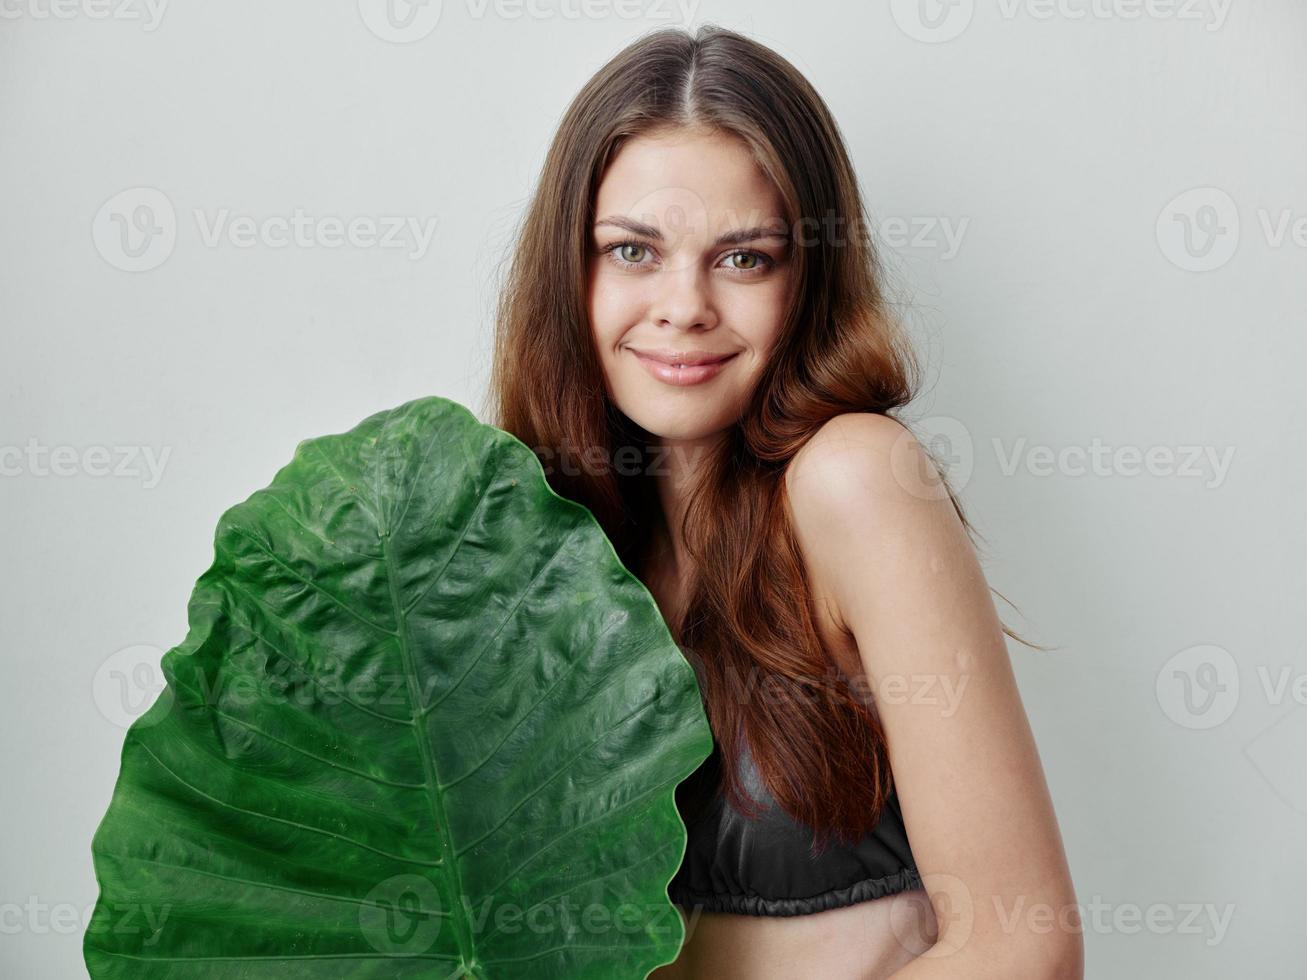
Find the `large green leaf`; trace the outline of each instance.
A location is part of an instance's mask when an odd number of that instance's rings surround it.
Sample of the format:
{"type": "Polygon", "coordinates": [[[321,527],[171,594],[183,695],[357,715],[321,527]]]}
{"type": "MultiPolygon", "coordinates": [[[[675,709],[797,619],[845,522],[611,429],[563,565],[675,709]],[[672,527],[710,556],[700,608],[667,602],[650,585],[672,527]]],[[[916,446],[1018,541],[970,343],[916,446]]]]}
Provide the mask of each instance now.
{"type": "Polygon", "coordinates": [[[86,963],[95,980],[126,978],[640,978],[677,955],[685,930],[665,891],[684,854],[686,834],[674,802],[674,788],[706,758],[713,747],[695,676],[646,589],[622,564],[589,509],[553,493],[532,450],[448,399],[429,396],[372,416],[347,433],[305,441],[269,486],[223,514],[215,538],[215,560],[193,589],[186,639],[163,656],[165,691],[126,733],[117,787],[91,847],[101,893],[83,943],[86,963]]]}

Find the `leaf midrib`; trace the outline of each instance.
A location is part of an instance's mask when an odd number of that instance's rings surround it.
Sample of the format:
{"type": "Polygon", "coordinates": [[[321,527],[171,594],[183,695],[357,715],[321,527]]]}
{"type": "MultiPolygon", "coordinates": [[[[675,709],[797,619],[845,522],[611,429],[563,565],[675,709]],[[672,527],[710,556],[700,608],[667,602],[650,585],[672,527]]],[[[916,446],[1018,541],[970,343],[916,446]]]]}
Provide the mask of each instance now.
{"type": "MultiPolygon", "coordinates": [[[[456,899],[464,894],[461,878],[461,870],[447,830],[450,824],[430,749],[429,732],[429,714],[418,714],[421,694],[421,686],[408,640],[407,615],[401,598],[391,551],[390,529],[379,530],[396,630],[396,638],[414,712],[412,729],[422,763],[427,795],[436,834],[439,838],[449,895],[456,899]]],[[[476,961],[466,903],[459,902],[459,911],[451,916],[461,959],[465,963],[476,961]]]]}

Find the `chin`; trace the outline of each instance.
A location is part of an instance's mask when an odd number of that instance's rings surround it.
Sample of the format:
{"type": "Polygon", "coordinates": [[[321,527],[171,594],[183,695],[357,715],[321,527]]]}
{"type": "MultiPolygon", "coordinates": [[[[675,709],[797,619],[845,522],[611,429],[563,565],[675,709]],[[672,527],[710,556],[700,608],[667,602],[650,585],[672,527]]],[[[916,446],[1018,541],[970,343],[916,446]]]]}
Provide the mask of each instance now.
{"type": "Polygon", "coordinates": [[[687,405],[677,410],[668,406],[643,404],[632,406],[626,406],[619,403],[618,407],[625,415],[651,435],[667,442],[696,441],[715,435],[730,425],[734,418],[723,407],[719,410],[705,410],[702,406],[687,405]]]}

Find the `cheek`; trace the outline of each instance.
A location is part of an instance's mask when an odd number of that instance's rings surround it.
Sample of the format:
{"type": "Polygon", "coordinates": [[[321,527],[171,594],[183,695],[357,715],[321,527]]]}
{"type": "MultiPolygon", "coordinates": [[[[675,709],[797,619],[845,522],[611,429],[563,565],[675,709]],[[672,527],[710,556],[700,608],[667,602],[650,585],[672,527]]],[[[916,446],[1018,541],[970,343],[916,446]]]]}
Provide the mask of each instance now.
{"type": "Polygon", "coordinates": [[[599,273],[591,281],[589,312],[597,334],[608,340],[615,340],[621,333],[639,320],[641,315],[641,303],[638,290],[629,283],[616,283],[599,273]]]}
{"type": "Polygon", "coordinates": [[[727,322],[733,325],[733,332],[752,348],[758,358],[764,359],[768,357],[779,336],[784,321],[786,293],[782,287],[773,288],[769,286],[740,290],[723,306],[722,313],[727,322]]]}
{"type": "Polygon", "coordinates": [[[594,345],[598,356],[605,389],[609,399],[619,402],[618,391],[627,387],[621,379],[622,374],[621,353],[617,348],[634,323],[638,322],[638,316],[633,318],[630,300],[622,291],[605,282],[601,274],[591,276],[587,305],[594,345]]]}

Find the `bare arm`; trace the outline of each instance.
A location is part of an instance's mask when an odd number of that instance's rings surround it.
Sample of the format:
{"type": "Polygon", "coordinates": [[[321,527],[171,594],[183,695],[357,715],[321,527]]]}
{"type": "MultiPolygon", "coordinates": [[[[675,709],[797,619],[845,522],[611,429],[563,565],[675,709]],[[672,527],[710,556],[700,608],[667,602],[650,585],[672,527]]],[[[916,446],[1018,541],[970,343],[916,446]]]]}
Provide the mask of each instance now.
{"type": "Polygon", "coordinates": [[[937,471],[909,430],[886,416],[858,413],[841,416],[826,423],[790,465],[787,485],[796,532],[815,581],[824,583],[839,620],[854,640],[886,734],[889,757],[913,853],[940,925],[937,943],[893,976],[897,980],[1004,978],[1082,980],[1083,948],[1076,899],[1049,791],[1014,676],[995,608],[973,547],[948,498],[931,482],[937,471]]]}

